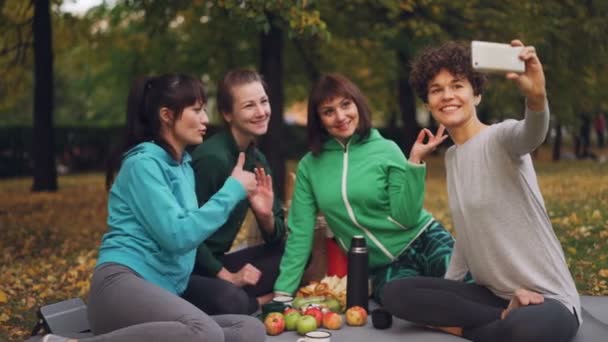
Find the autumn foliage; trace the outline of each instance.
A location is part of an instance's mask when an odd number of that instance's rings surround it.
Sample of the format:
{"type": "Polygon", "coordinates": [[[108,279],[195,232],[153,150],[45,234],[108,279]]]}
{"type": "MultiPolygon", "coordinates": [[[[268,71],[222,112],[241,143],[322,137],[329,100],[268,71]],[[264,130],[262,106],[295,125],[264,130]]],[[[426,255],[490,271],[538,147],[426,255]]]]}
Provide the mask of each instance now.
{"type": "Polygon", "coordinates": [[[8,339],[22,341],[30,332],[36,321],[35,312],[38,306],[69,298],[78,296],[86,299],[90,279],[96,260],[98,244],[105,229],[106,205],[106,193],[102,176],[96,174],[61,177],[59,181],[60,191],[53,193],[33,193],[29,191],[32,179],[17,179],[0,181],[0,287],[0,341],[8,339]]]}
{"type": "MultiPolygon", "coordinates": [[[[35,311],[38,306],[77,296],[86,299],[91,274],[95,264],[98,244],[106,228],[106,192],[101,174],[63,176],[59,180],[59,191],[55,193],[30,193],[31,179],[18,179],[0,180],[0,340],[23,340],[29,333],[35,322],[35,311]]],[[[576,281],[580,294],[608,295],[608,163],[572,161],[556,163],[536,162],[541,187],[552,222],[566,254],[568,263],[576,281]]],[[[428,176],[426,208],[450,229],[451,222],[447,205],[447,197],[442,160],[438,157],[428,162],[428,176]]]]}

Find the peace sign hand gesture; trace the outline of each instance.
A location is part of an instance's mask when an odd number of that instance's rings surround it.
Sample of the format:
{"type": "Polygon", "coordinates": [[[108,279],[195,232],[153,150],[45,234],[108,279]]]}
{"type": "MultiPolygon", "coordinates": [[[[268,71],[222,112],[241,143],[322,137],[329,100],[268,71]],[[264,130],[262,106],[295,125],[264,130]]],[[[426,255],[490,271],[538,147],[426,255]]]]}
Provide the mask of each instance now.
{"type": "Polygon", "coordinates": [[[441,143],[448,138],[448,135],[444,135],[445,129],[444,125],[440,125],[435,136],[428,128],[423,128],[420,132],[410,152],[409,161],[413,163],[418,164],[423,160],[441,144],[441,143]],[[426,136],[428,139],[426,143],[424,141],[426,136]]]}

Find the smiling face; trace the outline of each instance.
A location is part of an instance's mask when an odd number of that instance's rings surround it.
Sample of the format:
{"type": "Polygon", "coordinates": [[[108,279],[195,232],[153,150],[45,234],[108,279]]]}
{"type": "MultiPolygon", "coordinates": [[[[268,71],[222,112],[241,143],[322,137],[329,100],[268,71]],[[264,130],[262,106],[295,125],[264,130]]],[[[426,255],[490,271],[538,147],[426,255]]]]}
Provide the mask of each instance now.
{"type": "Polygon", "coordinates": [[[481,96],[475,95],[470,82],[464,77],[456,76],[445,69],[441,69],[439,73],[428,83],[427,106],[435,119],[449,130],[464,126],[476,117],[476,111],[475,106],[479,103],[481,96]]]}
{"type": "Polygon", "coordinates": [[[320,119],[323,126],[329,135],[339,140],[344,143],[354,134],[359,124],[359,112],[356,104],[352,99],[341,96],[336,96],[321,103],[317,110],[320,119]]]}
{"type": "Polygon", "coordinates": [[[253,82],[244,84],[233,86],[231,92],[233,100],[232,105],[232,111],[228,113],[223,113],[224,118],[229,125],[232,132],[239,145],[243,144],[246,146],[254,139],[267,133],[271,111],[269,100],[264,88],[260,82],[253,82]]]}

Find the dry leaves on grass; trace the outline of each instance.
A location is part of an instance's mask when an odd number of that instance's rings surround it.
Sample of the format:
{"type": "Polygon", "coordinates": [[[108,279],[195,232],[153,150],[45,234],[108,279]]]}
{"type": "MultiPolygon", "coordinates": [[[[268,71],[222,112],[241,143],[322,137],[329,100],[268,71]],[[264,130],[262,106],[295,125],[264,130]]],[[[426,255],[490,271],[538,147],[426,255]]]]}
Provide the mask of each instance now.
{"type": "Polygon", "coordinates": [[[545,198],[550,218],[557,235],[565,250],[568,263],[580,293],[594,295],[608,295],[608,285],[606,279],[608,265],[608,163],[600,164],[590,161],[574,161],[570,162],[540,164],[539,173],[539,179],[541,190],[545,198]]]}
{"type": "Polygon", "coordinates": [[[56,193],[30,193],[31,180],[25,179],[0,181],[0,192],[4,194],[0,199],[0,225],[3,237],[0,241],[0,275],[0,304],[2,315],[0,315],[0,339],[23,340],[31,330],[35,322],[35,312],[38,306],[77,296],[85,297],[88,291],[90,278],[96,261],[97,248],[102,234],[106,229],[106,196],[101,175],[83,175],[60,178],[60,191],[56,193]]]}

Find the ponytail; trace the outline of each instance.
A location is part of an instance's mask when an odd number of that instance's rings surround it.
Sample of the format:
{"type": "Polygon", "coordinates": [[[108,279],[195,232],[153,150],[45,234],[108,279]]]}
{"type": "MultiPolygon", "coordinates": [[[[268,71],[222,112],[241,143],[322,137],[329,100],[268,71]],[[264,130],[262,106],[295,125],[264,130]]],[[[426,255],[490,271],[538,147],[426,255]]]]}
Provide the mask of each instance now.
{"type": "Polygon", "coordinates": [[[107,164],[106,175],[106,188],[109,190],[114,180],[115,175],[120,168],[124,154],[132,148],[143,142],[152,141],[160,146],[173,156],[177,154],[161,135],[160,109],[166,107],[174,113],[174,121],[180,118],[184,108],[196,104],[197,102],[206,103],[207,99],[201,80],[186,75],[176,74],[168,74],[155,77],[139,77],[132,84],[127,101],[127,118],[122,141],[118,148],[111,154],[107,164]]]}

